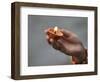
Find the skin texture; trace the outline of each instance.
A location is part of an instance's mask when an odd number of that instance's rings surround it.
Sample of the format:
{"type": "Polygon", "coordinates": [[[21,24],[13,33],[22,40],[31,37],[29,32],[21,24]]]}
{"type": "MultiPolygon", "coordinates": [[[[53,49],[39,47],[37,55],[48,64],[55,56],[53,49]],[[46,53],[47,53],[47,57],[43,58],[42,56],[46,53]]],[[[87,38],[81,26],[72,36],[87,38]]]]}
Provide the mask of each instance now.
{"type": "MultiPolygon", "coordinates": [[[[87,63],[86,60],[87,62],[86,57],[86,51],[82,43],[79,39],[77,35],[74,33],[68,30],[62,29],[59,30],[63,33],[63,36],[59,37],[60,38],[56,40],[56,39],[51,37],[50,35],[49,37],[49,29],[46,29],[45,33],[46,31],[46,38],[49,44],[55,49],[60,51],[66,55],[72,56],[72,63],[75,64],[82,64],[85,59],[85,63],[87,63]]],[[[55,36],[54,34],[53,36],[55,36]]]]}

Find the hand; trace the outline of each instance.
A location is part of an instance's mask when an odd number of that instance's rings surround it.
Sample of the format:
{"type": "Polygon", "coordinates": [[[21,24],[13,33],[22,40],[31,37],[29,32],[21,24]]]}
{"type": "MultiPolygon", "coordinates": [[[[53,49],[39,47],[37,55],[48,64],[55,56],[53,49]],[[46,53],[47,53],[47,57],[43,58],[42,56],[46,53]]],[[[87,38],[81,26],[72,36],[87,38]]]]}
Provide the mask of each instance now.
{"type": "Polygon", "coordinates": [[[79,39],[77,35],[76,34],[72,32],[67,30],[61,29],[61,31],[63,34],[62,38],[61,36],[58,40],[56,40],[52,38],[48,35],[49,29],[46,30],[46,35],[48,43],[55,49],[60,51],[66,54],[67,55],[72,56],[74,63],[78,63],[82,62],[85,56],[86,56],[85,53],[85,49],[82,43],[79,39]]]}

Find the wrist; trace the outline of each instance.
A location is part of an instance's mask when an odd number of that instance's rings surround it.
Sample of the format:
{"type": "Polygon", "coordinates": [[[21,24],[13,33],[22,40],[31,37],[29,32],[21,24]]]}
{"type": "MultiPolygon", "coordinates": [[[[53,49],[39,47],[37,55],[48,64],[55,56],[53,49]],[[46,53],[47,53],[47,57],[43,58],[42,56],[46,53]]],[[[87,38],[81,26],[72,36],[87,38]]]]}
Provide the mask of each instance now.
{"type": "Polygon", "coordinates": [[[76,56],[72,56],[72,63],[75,64],[87,64],[87,49],[84,49],[82,53],[80,55],[76,56]]]}

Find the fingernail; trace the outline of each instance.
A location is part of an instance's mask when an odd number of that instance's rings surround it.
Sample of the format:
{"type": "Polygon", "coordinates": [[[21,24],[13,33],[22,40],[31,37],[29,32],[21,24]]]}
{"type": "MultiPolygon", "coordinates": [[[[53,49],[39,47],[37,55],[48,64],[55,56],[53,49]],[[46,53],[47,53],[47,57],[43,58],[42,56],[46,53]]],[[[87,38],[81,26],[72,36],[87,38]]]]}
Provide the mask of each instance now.
{"type": "Polygon", "coordinates": [[[50,42],[53,42],[53,39],[50,39],[50,42]]]}
{"type": "Polygon", "coordinates": [[[49,36],[46,36],[47,39],[49,39],[49,36]]]}

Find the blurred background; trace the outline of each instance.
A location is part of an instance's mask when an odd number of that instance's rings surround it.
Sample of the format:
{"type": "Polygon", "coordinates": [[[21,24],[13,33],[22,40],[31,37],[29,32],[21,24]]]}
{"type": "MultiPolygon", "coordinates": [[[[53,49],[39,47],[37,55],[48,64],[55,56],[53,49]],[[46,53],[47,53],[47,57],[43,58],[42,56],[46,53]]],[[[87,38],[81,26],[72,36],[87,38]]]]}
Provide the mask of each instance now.
{"type": "Polygon", "coordinates": [[[85,48],[86,47],[87,49],[87,25],[88,21],[87,17],[78,17],[56,16],[48,16],[44,15],[46,16],[40,15],[28,15],[28,66],[39,66],[56,65],[67,65],[72,64],[71,61],[71,56],[68,56],[64,54],[57,50],[56,50],[50,46],[46,40],[46,35],[44,31],[44,30],[50,27],[53,27],[58,26],[58,28],[61,28],[69,30],[75,33],[79,36],[79,38],[82,42],[85,48]]]}

